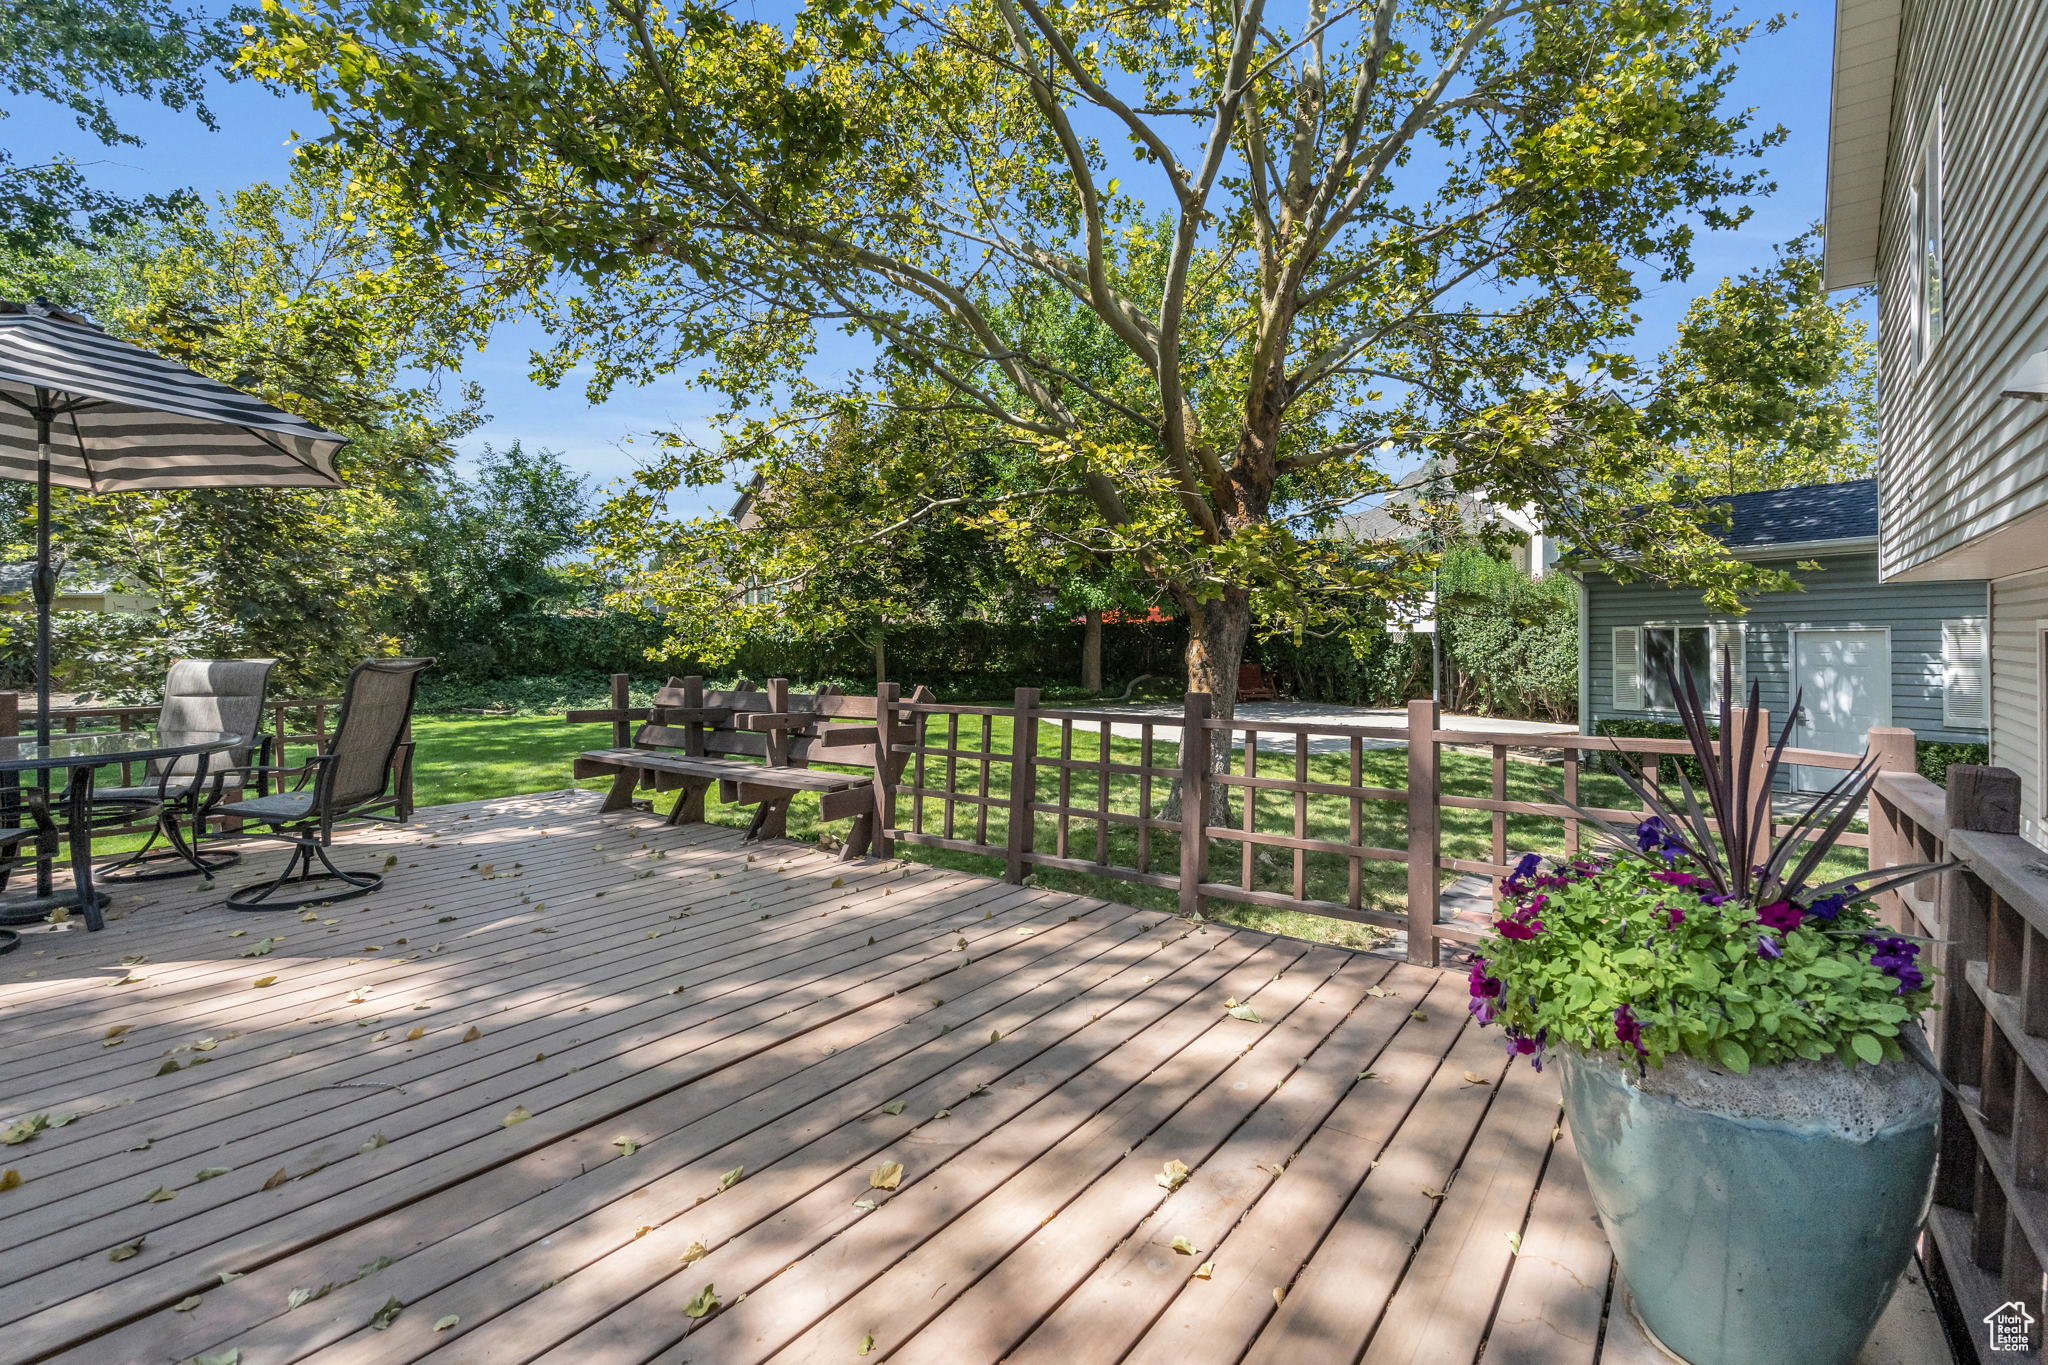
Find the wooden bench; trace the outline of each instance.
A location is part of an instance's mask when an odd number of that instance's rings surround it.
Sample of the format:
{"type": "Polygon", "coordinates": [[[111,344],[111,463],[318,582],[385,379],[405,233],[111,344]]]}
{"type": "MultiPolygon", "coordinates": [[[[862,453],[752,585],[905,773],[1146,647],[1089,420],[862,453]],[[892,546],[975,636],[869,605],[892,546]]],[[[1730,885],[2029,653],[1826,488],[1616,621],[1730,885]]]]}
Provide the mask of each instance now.
{"type": "MultiPolygon", "coordinates": [[[[627,706],[620,680],[615,680],[613,708],[568,712],[570,723],[613,722],[616,738],[623,737],[631,721],[643,721],[626,742],[580,754],[573,765],[575,777],[610,776],[613,782],[601,808],[608,811],[631,807],[640,788],[679,792],[668,823],[702,823],[707,795],[714,782],[724,803],[757,806],[745,837],[749,841],[785,835],[789,803],[800,793],[818,796],[821,820],[852,819],[842,856],[861,857],[874,845],[876,822],[875,771],[879,760],[888,781],[900,776],[904,746],[913,736],[906,716],[892,712],[891,744],[885,746],[876,722],[878,697],[840,694],[826,686],[814,694],[791,694],[786,679],[772,679],[765,690],[705,691],[700,677],[670,679],[646,709],[627,706]],[[813,767],[814,762],[865,771],[845,772],[813,767]]],[[[908,701],[932,700],[922,687],[908,701]]]]}

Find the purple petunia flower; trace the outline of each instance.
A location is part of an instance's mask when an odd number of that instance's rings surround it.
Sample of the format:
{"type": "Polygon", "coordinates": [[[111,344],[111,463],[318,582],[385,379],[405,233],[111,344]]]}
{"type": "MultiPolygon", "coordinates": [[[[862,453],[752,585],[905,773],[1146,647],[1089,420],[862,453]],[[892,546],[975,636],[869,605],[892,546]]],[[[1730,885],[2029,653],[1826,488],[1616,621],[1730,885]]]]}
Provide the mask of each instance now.
{"type": "Polygon", "coordinates": [[[1504,983],[1488,974],[1486,960],[1476,956],[1468,972],[1469,1012],[1482,1025],[1491,1024],[1497,1016],[1496,1001],[1503,991],[1504,983]]]}
{"type": "Polygon", "coordinates": [[[1764,927],[1782,934],[1798,929],[1803,917],[1803,912],[1789,901],[1781,899],[1758,908],[1756,914],[1758,923],[1764,927]]]}
{"type": "Polygon", "coordinates": [[[1680,907],[1667,905],[1658,907],[1667,914],[1667,927],[1674,930],[1685,921],[1685,912],[1680,907]]]}
{"type": "Polygon", "coordinates": [[[1871,964],[1897,981],[1896,993],[1902,994],[1922,988],[1925,979],[1916,961],[1921,946],[1909,939],[1893,936],[1865,935],[1863,942],[1873,949],[1871,964]]]}
{"type": "Polygon", "coordinates": [[[1652,880],[1680,888],[1712,887],[1713,883],[1710,879],[1696,874],[1672,870],[1650,873],[1652,880]]]}
{"type": "Polygon", "coordinates": [[[1806,914],[1820,919],[1833,921],[1850,902],[1852,898],[1848,892],[1839,892],[1812,900],[1805,908],[1806,914]]]}
{"type": "Polygon", "coordinates": [[[1782,957],[1783,953],[1782,947],[1775,940],[1768,936],[1760,936],[1757,941],[1757,951],[1760,957],[1768,959],[1776,959],[1782,957]]]}
{"type": "Polygon", "coordinates": [[[1615,1010],[1613,1018],[1617,1041],[1626,1046],[1632,1046],[1639,1056],[1647,1056],[1647,1050],[1642,1042],[1642,1027],[1628,1004],[1623,1004],[1615,1010]]]}

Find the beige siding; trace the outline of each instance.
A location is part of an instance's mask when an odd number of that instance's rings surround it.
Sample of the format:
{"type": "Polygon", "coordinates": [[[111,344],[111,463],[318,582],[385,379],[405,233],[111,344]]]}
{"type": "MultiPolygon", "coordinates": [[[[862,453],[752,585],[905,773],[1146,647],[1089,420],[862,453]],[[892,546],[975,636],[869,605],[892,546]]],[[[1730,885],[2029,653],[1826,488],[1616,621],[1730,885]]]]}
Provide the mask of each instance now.
{"type": "Polygon", "coordinates": [[[2048,788],[2044,788],[2043,756],[2045,699],[2041,683],[2041,635],[2048,626],[2048,571],[2009,578],[1992,583],[1992,724],[1991,761],[2022,775],[2024,835],[2037,844],[2048,847],[2048,788]]]}
{"type": "Polygon", "coordinates": [[[2000,384],[2022,358],[2048,345],[2048,78],[2048,4],[2037,0],[1910,0],[1905,9],[1893,105],[1879,259],[1883,424],[1881,474],[1884,576],[1971,576],[2048,566],[2048,536],[2031,527],[1997,547],[1998,564],[1930,563],[2030,514],[2048,517],[2048,405],[1998,397],[2000,384]],[[1943,201],[1945,332],[1924,363],[1915,363],[1913,338],[1920,304],[1910,199],[1918,158],[1939,101],[1944,110],[1946,174],[1943,201]]]}

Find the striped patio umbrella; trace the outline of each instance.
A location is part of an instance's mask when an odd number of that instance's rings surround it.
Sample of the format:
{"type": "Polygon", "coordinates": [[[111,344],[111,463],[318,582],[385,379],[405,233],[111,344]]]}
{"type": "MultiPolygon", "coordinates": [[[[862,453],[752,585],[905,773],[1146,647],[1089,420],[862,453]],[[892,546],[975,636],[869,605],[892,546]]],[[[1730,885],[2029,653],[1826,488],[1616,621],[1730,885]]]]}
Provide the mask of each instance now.
{"type": "Polygon", "coordinates": [[[42,304],[0,303],[0,476],[38,484],[36,590],[39,737],[48,739],[50,679],[50,611],[55,592],[49,525],[50,488],[57,485],[100,493],[229,487],[340,488],[332,460],[346,439],[176,363],[106,334],[83,318],[42,304]]]}

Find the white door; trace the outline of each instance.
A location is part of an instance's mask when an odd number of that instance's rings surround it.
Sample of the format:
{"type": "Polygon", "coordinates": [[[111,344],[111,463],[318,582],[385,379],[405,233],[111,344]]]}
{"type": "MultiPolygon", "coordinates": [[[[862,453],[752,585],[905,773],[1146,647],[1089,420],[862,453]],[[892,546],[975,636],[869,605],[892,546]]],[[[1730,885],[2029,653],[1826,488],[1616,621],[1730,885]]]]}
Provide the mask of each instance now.
{"type": "MultiPolygon", "coordinates": [[[[1794,736],[1796,746],[1860,755],[1865,750],[1869,728],[1891,724],[1891,687],[1888,631],[1880,629],[1809,629],[1792,631],[1794,683],[1801,697],[1801,712],[1794,736]]],[[[1802,790],[1824,790],[1841,777],[1839,769],[1794,767],[1793,783],[1802,790]]]]}

